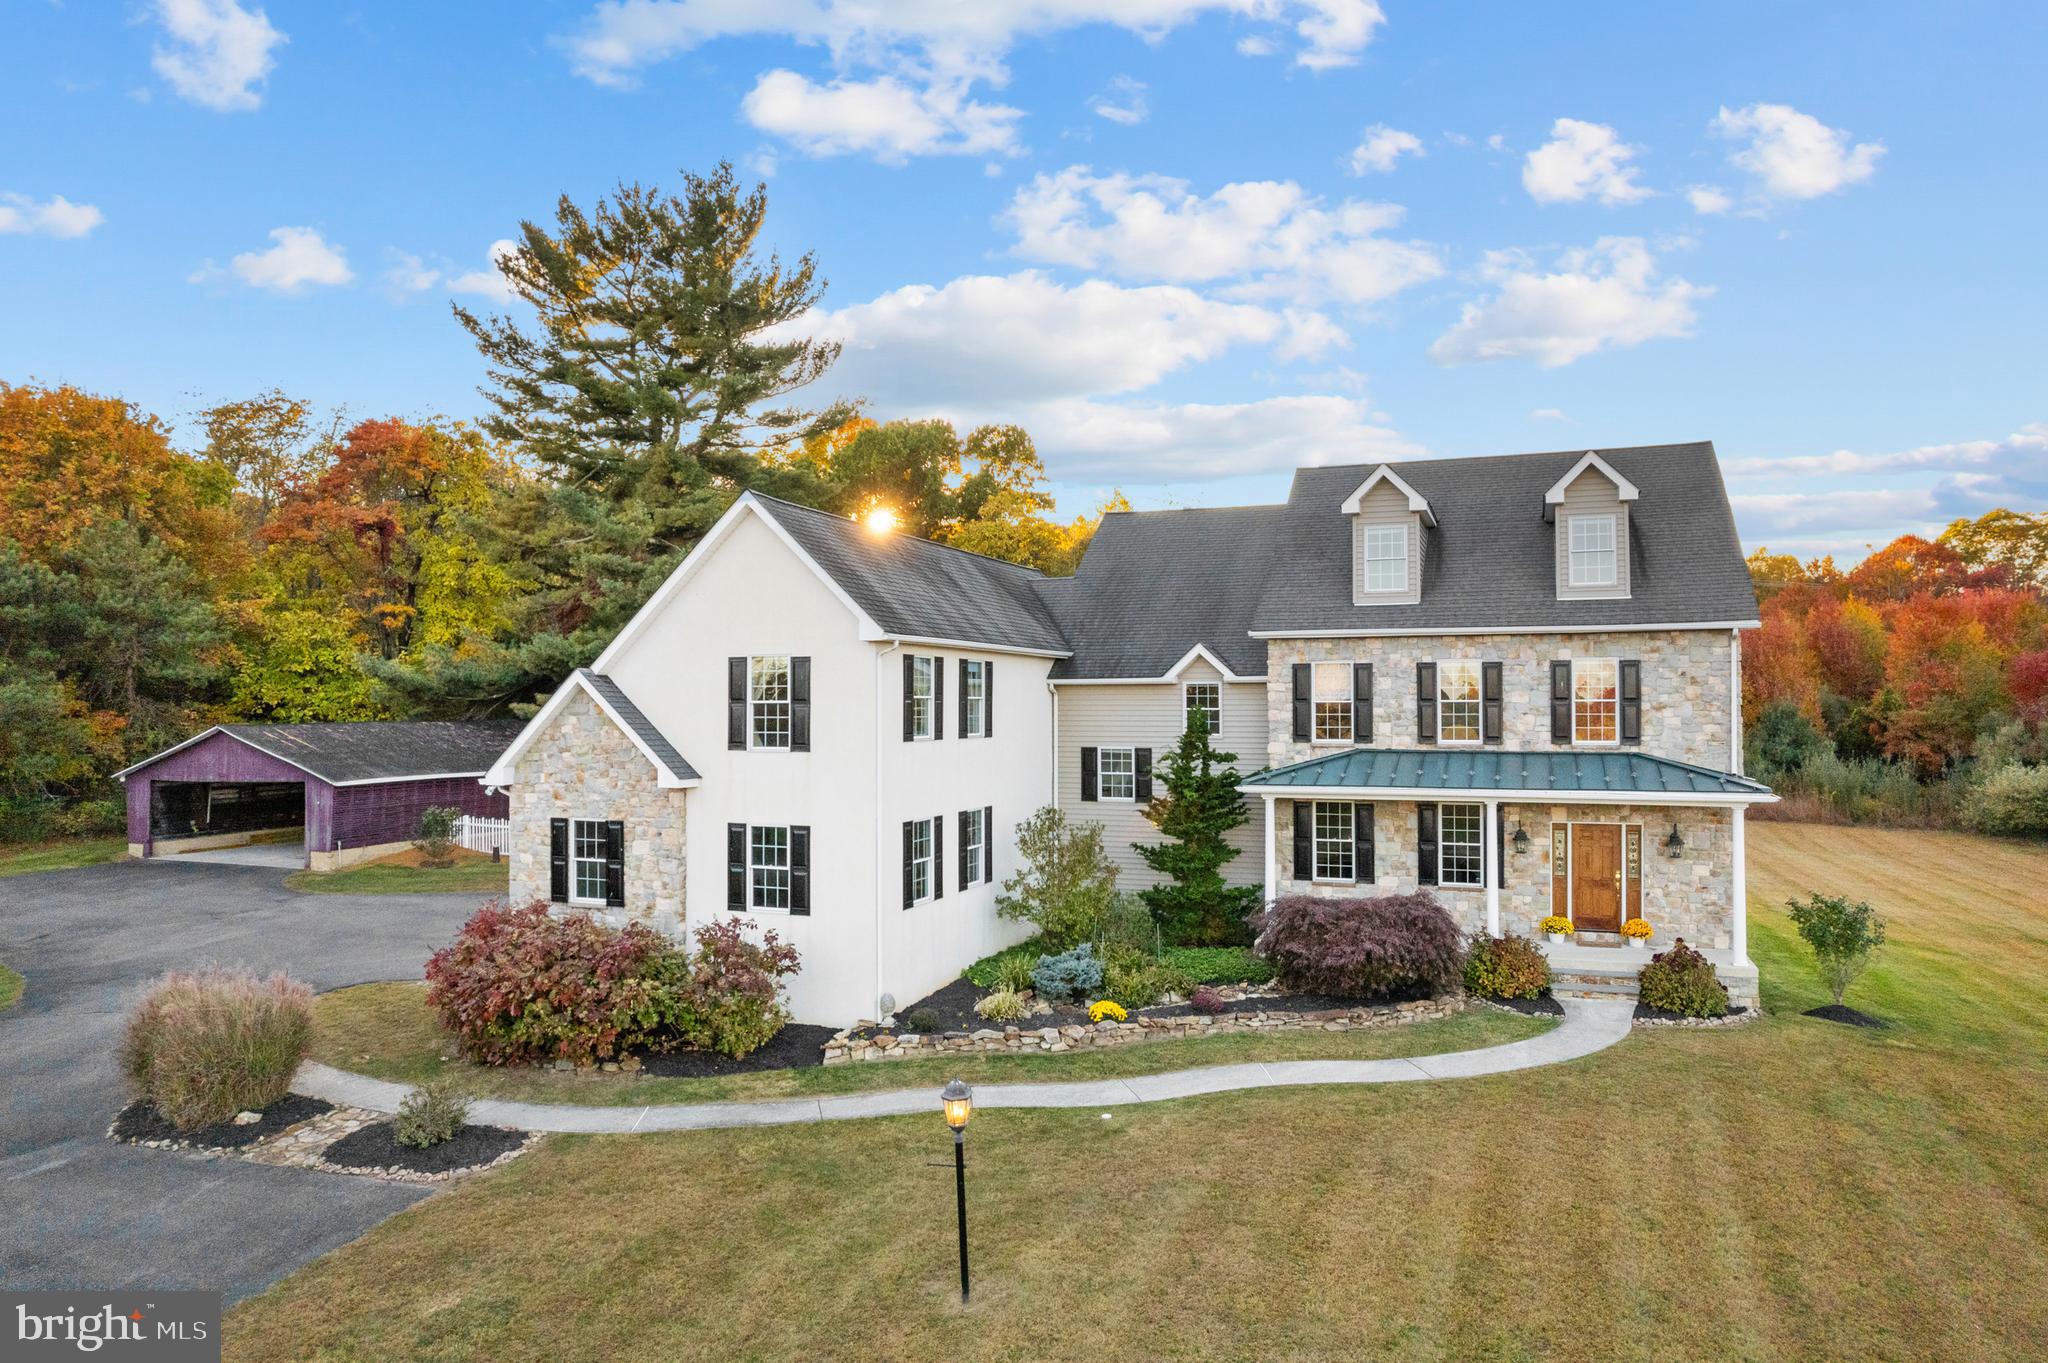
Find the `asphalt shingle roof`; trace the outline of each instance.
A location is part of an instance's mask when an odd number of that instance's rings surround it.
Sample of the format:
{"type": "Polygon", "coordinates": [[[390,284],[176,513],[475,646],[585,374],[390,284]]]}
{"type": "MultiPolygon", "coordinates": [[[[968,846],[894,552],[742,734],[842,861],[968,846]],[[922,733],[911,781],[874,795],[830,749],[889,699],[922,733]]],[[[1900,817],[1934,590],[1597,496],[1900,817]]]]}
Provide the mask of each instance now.
{"type": "Polygon", "coordinates": [[[1266,771],[1248,778],[1245,785],[1313,791],[1319,788],[1440,790],[1450,793],[1502,791],[1571,794],[1770,795],[1768,787],[1747,778],[1637,752],[1515,752],[1370,749],[1352,748],[1266,771]]]}
{"type": "Polygon", "coordinates": [[[577,673],[585,679],[650,751],[654,752],[676,777],[685,780],[700,779],[700,775],[666,736],[653,724],[614,680],[608,676],[583,667],[577,673]]]}
{"type": "Polygon", "coordinates": [[[234,723],[219,727],[239,740],[303,769],[332,784],[444,775],[482,775],[523,727],[519,720],[483,720],[479,721],[377,721],[280,724],[234,723]]]}

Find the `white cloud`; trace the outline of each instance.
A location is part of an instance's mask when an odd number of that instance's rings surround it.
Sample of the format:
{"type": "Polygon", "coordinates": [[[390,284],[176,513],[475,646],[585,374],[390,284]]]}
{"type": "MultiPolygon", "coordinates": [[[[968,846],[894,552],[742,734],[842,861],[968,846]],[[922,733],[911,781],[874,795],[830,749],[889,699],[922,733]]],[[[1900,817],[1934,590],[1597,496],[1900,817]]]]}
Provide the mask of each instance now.
{"type": "Polygon", "coordinates": [[[388,255],[391,263],[383,273],[382,278],[385,287],[392,292],[401,295],[425,291],[434,287],[442,277],[442,271],[429,267],[418,255],[401,251],[390,251],[388,255]]]}
{"type": "Polygon", "coordinates": [[[1866,454],[1844,449],[1823,455],[1749,458],[1724,461],[1724,470],[1732,477],[1798,477],[1935,471],[2032,470],[2036,475],[2048,474],[2048,422],[2035,422],[2000,440],[1982,440],[1921,446],[1898,452],[1866,454]]]}
{"type": "Polygon", "coordinates": [[[1277,50],[1277,44],[1267,37],[1252,35],[1239,39],[1234,48],[1239,55],[1256,58],[1273,55],[1277,50]]]}
{"type": "Polygon", "coordinates": [[[354,278],[342,250],[326,242],[314,228],[289,226],[276,228],[268,234],[275,244],[265,251],[236,254],[225,272],[209,262],[188,278],[193,283],[211,282],[230,275],[247,285],[286,295],[301,293],[307,286],[338,286],[350,283],[354,278]]]}
{"type": "Polygon", "coordinates": [[[1602,203],[1613,205],[1641,200],[1654,193],[1634,180],[1639,168],[1629,164],[1639,150],[1620,141],[1613,127],[1570,118],[1559,118],[1553,123],[1551,140],[1527,154],[1522,174],[1524,186],[1537,202],[1576,202],[1597,194],[1602,203]]]}
{"type": "Polygon", "coordinates": [[[1590,248],[1565,252],[1550,271],[1539,269],[1524,252],[1489,252],[1481,275],[1498,287],[1491,296],[1465,306],[1459,321],[1431,344],[1430,356],[1443,364],[1510,358],[1529,359],[1544,367],[1562,366],[1606,348],[1634,346],[1650,339],[1690,336],[1695,319],[1693,304],[1713,291],[1678,278],[1659,279],[1654,255],[1640,237],[1606,237],[1590,248]]]}
{"type": "Polygon", "coordinates": [[[1425,243],[1389,239],[1378,234],[1399,224],[1405,212],[1398,206],[1351,200],[1330,207],[1292,181],[1229,183],[1206,197],[1193,192],[1185,181],[1156,176],[1096,175],[1081,165],[1052,174],[1040,174],[1015,194],[1005,216],[1017,234],[1015,254],[1042,263],[1102,270],[1122,278],[1224,284],[1226,295],[1243,298],[1286,298],[1304,304],[1334,299],[1351,305],[1376,302],[1443,273],[1435,248],[1425,243]]]}
{"type": "Polygon", "coordinates": [[[1421,140],[1413,134],[1376,123],[1365,129],[1360,142],[1350,154],[1350,168],[1353,175],[1361,175],[1371,172],[1387,173],[1393,170],[1402,154],[1426,155],[1421,140]]]}
{"type": "Polygon", "coordinates": [[[453,294],[467,294],[502,303],[511,301],[517,296],[510,283],[498,267],[498,263],[518,250],[518,243],[510,239],[499,239],[490,244],[486,254],[490,264],[483,268],[458,273],[451,267],[429,267],[419,256],[404,252],[392,252],[393,264],[384,272],[383,280],[387,288],[402,294],[424,292],[440,287],[453,294]]]}
{"type": "Polygon", "coordinates": [[[1418,457],[1428,450],[1385,425],[1363,399],[1326,395],[1297,395],[1228,404],[1104,402],[1076,399],[1047,402],[1004,412],[1001,417],[1025,425],[1054,477],[1067,481],[1097,479],[1110,483],[1174,482],[1287,471],[1301,466],[1418,457]]]}
{"type": "Polygon", "coordinates": [[[965,81],[935,82],[920,89],[887,74],[872,80],[837,79],[822,85],[790,70],[776,69],[762,74],[742,102],[742,113],[754,128],[783,137],[814,157],[865,152],[884,162],[898,163],[913,155],[1009,152],[1017,150],[1015,127],[1022,110],[968,99],[965,81]]]}
{"type": "Polygon", "coordinates": [[[0,234],[43,235],[60,238],[75,238],[85,236],[104,221],[104,215],[97,207],[85,204],[74,204],[62,196],[53,196],[41,203],[20,194],[0,193],[0,234]]]}
{"type": "Polygon", "coordinates": [[[1721,136],[1747,141],[1748,145],[1730,155],[1730,162],[1755,177],[1761,194],[1777,199],[1808,199],[1830,194],[1871,177],[1886,148],[1882,142],[1849,143],[1849,135],[1787,105],[1759,103],[1735,111],[1722,107],[1710,128],[1721,136]]]}
{"type": "Polygon", "coordinates": [[[1143,122],[1148,115],[1147,85],[1126,75],[1119,75],[1112,80],[1106,90],[1093,98],[1088,106],[1092,112],[1109,121],[1128,126],[1143,122]]]}
{"type": "Polygon", "coordinates": [[[288,39],[270,23],[263,9],[246,10],[234,0],[155,0],[157,18],[171,42],[154,48],[152,66],[181,97],[221,112],[253,110],[261,104],[260,88],[275,65],[273,50],[288,39]]]}
{"type": "Polygon", "coordinates": [[[1732,197],[1725,191],[1715,186],[1695,185],[1687,188],[1685,192],[1687,200],[1696,213],[1703,215],[1725,215],[1733,206],[1732,197]]]}
{"type": "Polygon", "coordinates": [[[1530,414],[1530,420],[1567,423],[1571,420],[1562,409],[1554,408],[1540,408],[1532,410],[1530,414]]]}

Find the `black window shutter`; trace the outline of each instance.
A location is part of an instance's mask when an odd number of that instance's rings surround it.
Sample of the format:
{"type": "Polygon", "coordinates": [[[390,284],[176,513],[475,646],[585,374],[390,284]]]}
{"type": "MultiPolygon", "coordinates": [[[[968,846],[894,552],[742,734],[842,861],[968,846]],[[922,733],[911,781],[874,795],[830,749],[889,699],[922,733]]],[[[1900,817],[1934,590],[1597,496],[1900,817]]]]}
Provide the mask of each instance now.
{"type": "Polygon", "coordinates": [[[969,832],[974,811],[960,811],[958,815],[958,833],[957,872],[959,889],[964,892],[973,881],[973,857],[970,851],[969,832]]]}
{"type": "Polygon", "coordinates": [[[1503,743],[1503,663],[1496,661],[1482,662],[1482,738],[1485,743],[1498,744],[1503,743]]]}
{"type": "Polygon", "coordinates": [[[1097,747],[1085,746],[1080,749],[1080,799],[1085,802],[1093,802],[1097,800],[1097,747]]]}
{"type": "Polygon", "coordinates": [[[1495,885],[1500,888],[1506,888],[1505,867],[1506,840],[1505,827],[1506,812],[1503,806],[1496,806],[1495,853],[1495,885]]]}
{"type": "Polygon", "coordinates": [[[1292,842],[1292,859],[1293,879],[1300,881],[1312,880],[1314,872],[1313,859],[1313,803],[1306,801],[1293,801],[1292,805],[1293,817],[1292,842]]]}
{"type": "Polygon", "coordinates": [[[1353,732],[1355,744],[1365,745],[1373,742],[1373,665],[1369,663],[1354,663],[1353,668],[1353,732]]]}
{"type": "Polygon", "coordinates": [[[935,740],[943,739],[945,726],[945,671],[942,658],[935,656],[931,659],[933,690],[931,712],[931,737],[935,740]]]}
{"type": "Polygon", "coordinates": [[[1438,884],[1438,807],[1433,804],[1421,804],[1417,806],[1418,818],[1418,881],[1420,885],[1433,886],[1438,884]]]}
{"type": "Polygon", "coordinates": [[[1152,750],[1148,748],[1136,748],[1134,752],[1135,784],[1135,799],[1140,802],[1149,801],[1152,797],[1152,750]]]}
{"type": "Polygon", "coordinates": [[[914,821],[905,821],[902,826],[902,873],[903,907],[908,910],[915,903],[914,894],[913,859],[914,853],[914,821]]]}
{"type": "Polygon", "coordinates": [[[1640,662],[1636,660],[1624,660],[1619,663],[1619,709],[1621,742],[1638,745],[1641,741],[1641,693],[1640,662]]]}
{"type": "Polygon", "coordinates": [[[983,808],[982,815],[983,863],[982,878],[985,883],[993,883],[993,835],[992,806],[983,808]]]}
{"type": "Polygon", "coordinates": [[[748,746],[747,718],[748,702],[748,658],[731,656],[728,660],[728,749],[743,750],[748,746]]]}
{"type": "Polygon", "coordinates": [[[1417,666],[1417,735],[1419,743],[1434,744],[1437,740],[1437,668],[1433,662],[1419,662],[1417,666]]]}
{"type": "Polygon", "coordinates": [[[791,879],[790,911],[793,915],[806,916],[810,913],[810,881],[809,876],[810,828],[806,826],[792,826],[789,831],[791,879]]]}
{"type": "Polygon", "coordinates": [[[1355,880],[1363,885],[1376,881],[1374,806],[1368,802],[1353,806],[1354,828],[1354,860],[1355,880]]]}
{"type": "Polygon", "coordinates": [[[1298,741],[1310,741],[1313,736],[1312,722],[1311,665],[1306,663],[1297,663],[1292,666],[1292,716],[1293,738],[1298,741]]]}
{"type": "Polygon", "coordinates": [[[1553,743],[1566,744],[1571,743],[1573,732],[1571,687],[1571,665],[1569,661],[1559,660],[1551,663],[1550,709],[1551,738],[1553,743]]]}
{"type": "Polygon", "coordinates": [[[969,691],[968,680],[970,663],[965,659],[960,659],[958,663],[959,679],[957,709],[958,736],[964,738],[969,736],[968,709],[968,697],[969,691]]]}
{"type": "Polygon", "coordinates": [[[606,903],[608,907],[623,907],[625,903],[625,882],[623,861],[624,847],[623,822],[609,820],[605,825],[605,869],[606,903]]]}
{"type": "Polygon", "coordinates": [[[790,746],[793,751],[809,751],[811,746],[811,659],[805,655],[791,658],[790,690],[791,694],[791,723],[790,746]]]}
{"type": "Polygon", "coordinates": [[[915,736],[914,703],[914,685],[915,659],[913,655],[906,653],[903,657],[902,699],[903,713],[903,739],[910,742],[915,736]]]}
{"type": "Polygon", "coordinates": [[[726,900],[728,909],[735,912],[742,911],[747,907],[748,847],[747,825],[743,823],[728,823],[728,875],[726,900]]]}
{"type": "Polygon", "coordinates": [[[943,815],[936,815],[931,819],[932,857],[931,886],[934,899],[943,898],[943,881],[944,857],[943,836],[944,822],[943,815]]]}
{"type": "Polygon", "coordinates": [[[557,903],[567,903],[569,895],[569,821],[565,818],[555,818],[550,821],[550,901],[557,903]]]}
{"type": "Polygon", "coordinates": [[[994,712],[993,691],[994,660],[985,660],[982,664],[983,693],[984,705],[982,734],[985,738],[993,735],[993,716],[994,712]]]}

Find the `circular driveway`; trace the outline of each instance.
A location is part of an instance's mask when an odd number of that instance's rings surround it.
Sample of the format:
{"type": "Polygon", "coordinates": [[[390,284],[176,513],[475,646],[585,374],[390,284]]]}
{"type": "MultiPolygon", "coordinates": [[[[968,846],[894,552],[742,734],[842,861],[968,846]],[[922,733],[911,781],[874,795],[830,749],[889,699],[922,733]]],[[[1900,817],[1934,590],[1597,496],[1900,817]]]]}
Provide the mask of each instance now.
{"type": "Polygon", "coordinates": [[[307,895],[285,890],[279,870],[226,865],[122,861],[97,867],[0,878],[0,958],[27,978],[23,1000],[0,1015],[0,1258],[0,1283],[11,1289],[210,1288],[235,1301],[346,1241],[423,1195],[417,1187],[114,1144],[103,1133],[128,1096],[115,1057],[126,1012],[146,984],[161,971],[213,961],[286,971],[322,990],[365,981],[419,977],[430,952],[447,941],[485,895],[307,895]]]}

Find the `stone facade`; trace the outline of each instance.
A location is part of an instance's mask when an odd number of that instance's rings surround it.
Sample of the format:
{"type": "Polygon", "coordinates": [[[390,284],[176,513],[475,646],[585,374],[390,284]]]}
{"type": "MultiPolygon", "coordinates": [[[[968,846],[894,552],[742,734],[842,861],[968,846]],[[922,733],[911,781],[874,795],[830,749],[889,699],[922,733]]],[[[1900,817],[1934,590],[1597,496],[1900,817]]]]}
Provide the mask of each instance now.
{"type": "Polygon", "coordinates": [[[600,906],[592,911],[617,924],[636,919],[679,936],[685,907],[685,790],[660,788],[653,765],[583,691],[579,691],[565,702],[548,726],[518,759],[510,804],[510,895],[514,904],[550,897],[550,820],[557,818],[623,821],[625,828],[624,909],[607,912],[600,906]]]}
{"type": "Polygon", "coordinates": [[[1503,662],[1503,750],[1558,751],[1550,736],[1549,697],[1550,663],[1570,659],[1635,659],[1641,662],[1642,742],[1628,749],[1723,771],[1731,770],[1731,669],[1732,635],[1725,629],[1589,634],[1521,634],[1268,640],[1268,763],[1278,766],[1335,751],[1292,739],[1292,665],[1299,662],[1346,661],[1374,664],[1373,747],[1417,747],[1416,663],[1451,660],[1503,662]]]}

